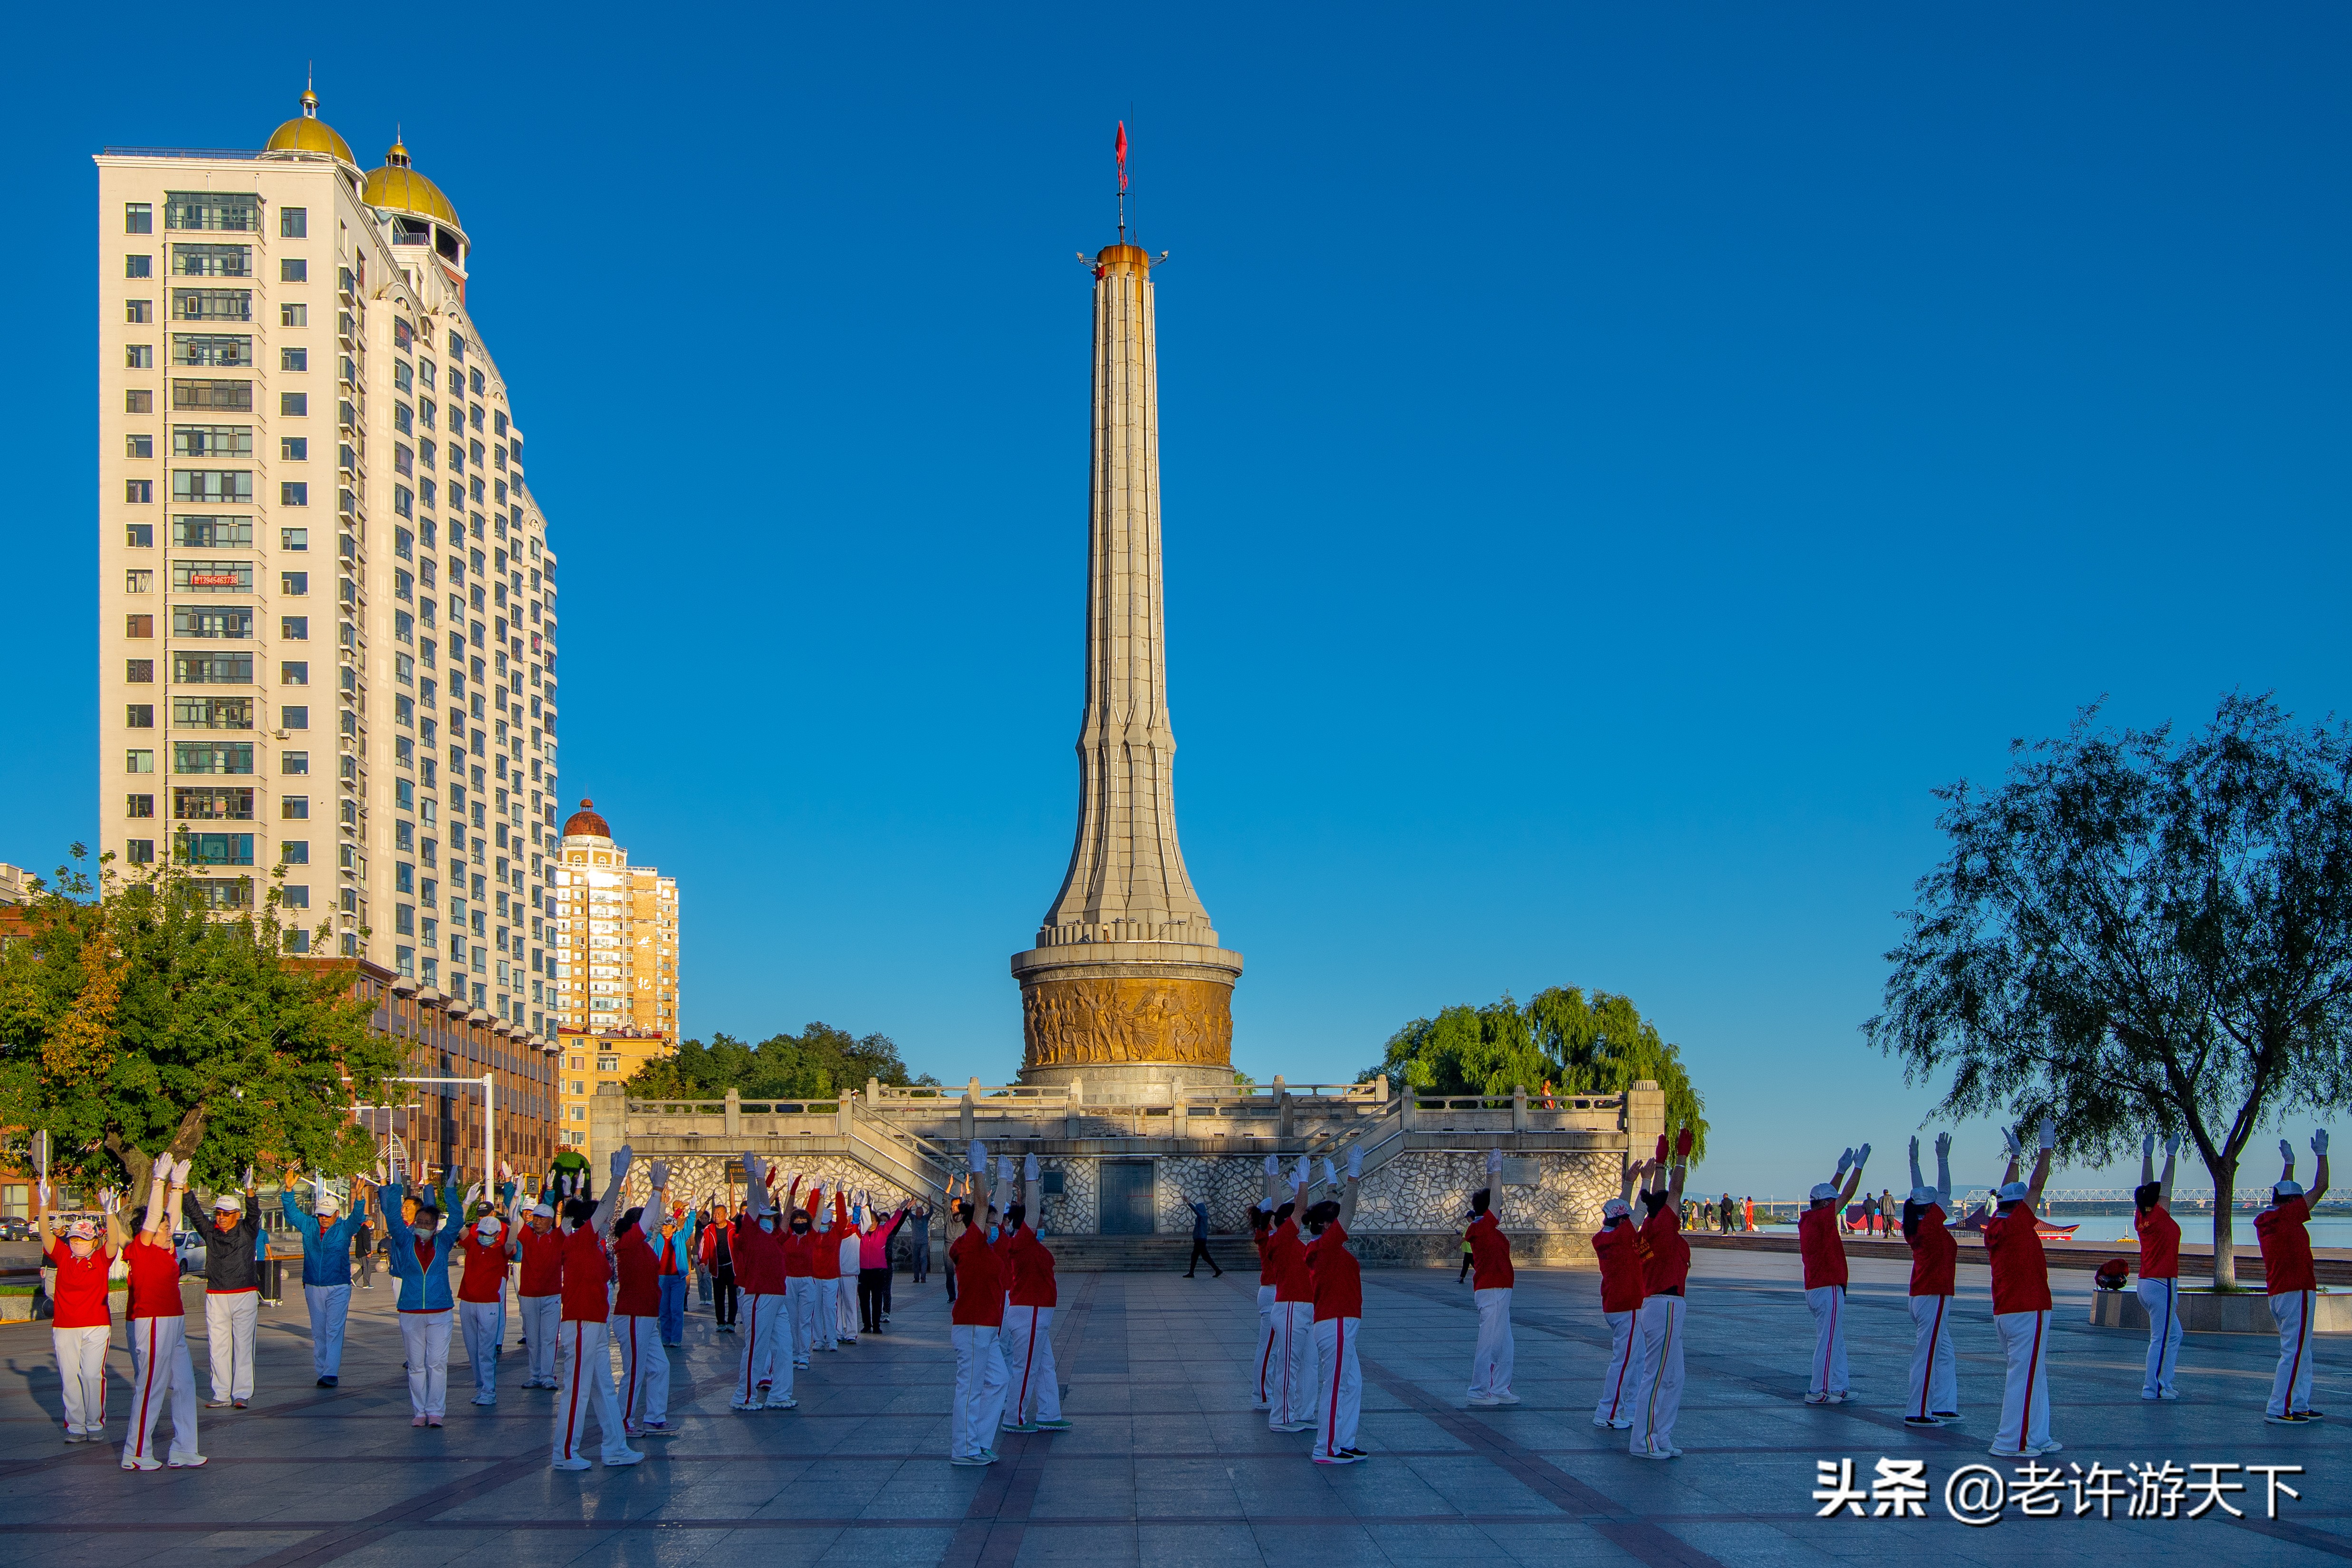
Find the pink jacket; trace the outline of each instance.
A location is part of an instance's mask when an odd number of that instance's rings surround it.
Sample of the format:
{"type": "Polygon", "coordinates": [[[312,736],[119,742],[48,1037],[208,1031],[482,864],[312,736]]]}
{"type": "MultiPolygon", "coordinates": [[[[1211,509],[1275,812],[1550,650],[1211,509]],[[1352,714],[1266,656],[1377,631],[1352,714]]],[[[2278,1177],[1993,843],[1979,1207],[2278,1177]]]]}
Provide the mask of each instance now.
{"type": "Polygon", "coordinates": [[[860,1269],[870,1268],[877,1269],[888,1268],[888,1248],[897,1230],[908,1218],[908,1211],[902,1206],[887,1222],[863,1235],[859,1241],[860,1269]]]}

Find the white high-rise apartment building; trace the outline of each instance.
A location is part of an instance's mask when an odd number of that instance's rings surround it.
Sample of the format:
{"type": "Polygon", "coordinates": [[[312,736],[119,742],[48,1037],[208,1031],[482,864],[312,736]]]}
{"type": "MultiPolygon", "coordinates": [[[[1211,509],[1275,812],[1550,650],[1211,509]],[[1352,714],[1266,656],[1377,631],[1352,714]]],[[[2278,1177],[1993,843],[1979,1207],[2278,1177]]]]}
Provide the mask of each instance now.
{"type": "Polygon", "coordinates": [[[258,153],[108,148],[99,164],[101,844],[125,867],[182,859],[210,902],[229,910],[266,899],[281,865],[287,919],[307,928],[331,920],[334,952],[383,964],[422,994],[490,1015],[509,1033],[551,1040],[556,685],[556,558],[525,477],[524,438],[508,388],[466,305],[471,244],[453,205],[395,142],[381,169],[364,173],[309,93],[258,153]]]}

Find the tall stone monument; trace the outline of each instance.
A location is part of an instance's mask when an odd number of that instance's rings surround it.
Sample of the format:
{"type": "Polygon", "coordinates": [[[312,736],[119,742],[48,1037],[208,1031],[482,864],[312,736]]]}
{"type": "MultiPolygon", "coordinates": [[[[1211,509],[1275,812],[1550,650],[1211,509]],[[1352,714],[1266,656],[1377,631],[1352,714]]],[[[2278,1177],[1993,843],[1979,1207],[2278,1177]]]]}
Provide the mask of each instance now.
{"type": "Polygon", "coordinates": [[[1080,795],[1075,845],[1066,878],[1030,948],[1010,960],[1024,999],[1024,1083],[1231,1084],[1232,988],[1243,966],[1242,955],[1223,947],[1190,879],[1179,847],[1171,776],[1175,748],[1166,694],[1152,259],[1125,238],[1095,258],[1091,468],[1085,697],[1078,744],[1080,795]]]}

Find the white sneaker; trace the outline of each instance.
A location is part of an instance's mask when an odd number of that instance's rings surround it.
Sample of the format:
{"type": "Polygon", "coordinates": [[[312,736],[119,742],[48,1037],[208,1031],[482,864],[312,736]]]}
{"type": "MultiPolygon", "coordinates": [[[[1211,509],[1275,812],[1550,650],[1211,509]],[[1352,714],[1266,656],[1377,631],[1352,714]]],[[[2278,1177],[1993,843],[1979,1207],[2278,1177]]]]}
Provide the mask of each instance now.
{"type": "Polygon", "coordinates": [[[150,1471],[163,1468],[163,1461],[152,1458],[126,1459],[121,1462],[121,1468],[127,1470],[150,1471]]]}
{"type": "Polygon", "coordinates": [[[551,1460],[551,1468],[561,1470],[571,1471],[585,1471],[592,1468],[589,1462],[583,1458],[577,1458],[568,1460],[551,1460]]]}
{"type": "Polygon", "coordinates": [[[625,1450],[622,1455],[615,1457],[606,1457],[602,1460],[605,1467],[612,1468],[632,1466],[641,1462],[646,1456],[642,1451],[633,1450],[625,1450]]]}
{"type": "Polygon", "coordinates": [[[1520,1397],[1507,1392],[1492,1395],[1491,1403],[1500,1405],[1515,1405],[1522,1403],[1520,1397]]]}
{"type": "Polygon", "coordinates": [[[780,1398],[771,1397],[766,1403],[766,1408],[784,1410],[796,1409],[798,1402],[795,1396],[787,1394],[780,1398]]]}
{"type": "Polygon", "coordinates": [[[1466,1404],[1475,1406],[1491,1406],[1500,1405],[1501,1401],[1490,1394],[1472,1394],[1467,1396],[1466,1404]]]}
{"type": "Polygon", "coordinates": [[[173,1457],[168,1462],[168,1468],[200,1468],[207,1464],[207,1458],[200,1454],[182,1458],[173,1457]]]}

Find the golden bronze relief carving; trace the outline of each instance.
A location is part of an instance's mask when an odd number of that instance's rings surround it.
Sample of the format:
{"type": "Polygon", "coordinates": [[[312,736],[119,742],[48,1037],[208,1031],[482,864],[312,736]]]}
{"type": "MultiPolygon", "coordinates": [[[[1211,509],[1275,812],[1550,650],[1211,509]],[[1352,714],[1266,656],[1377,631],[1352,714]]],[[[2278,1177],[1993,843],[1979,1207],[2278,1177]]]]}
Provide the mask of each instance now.
{"type": "Polygon", "coordinates": [[[1077,979],[1041,981],[1024,991],[1025,1068],[1135,1062],[1168,1062],[1227,1066],[1232,1044],[1231,985],[1208,981],[1146,977],[1131,979],[1077,979]]]}

